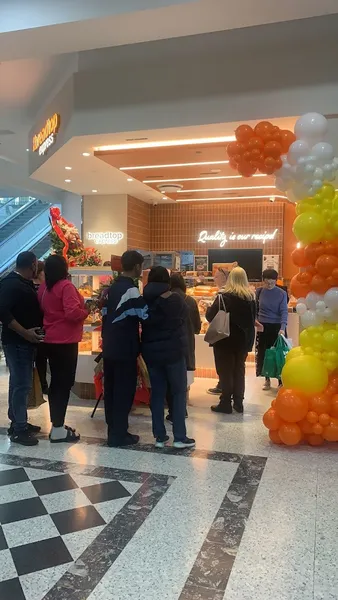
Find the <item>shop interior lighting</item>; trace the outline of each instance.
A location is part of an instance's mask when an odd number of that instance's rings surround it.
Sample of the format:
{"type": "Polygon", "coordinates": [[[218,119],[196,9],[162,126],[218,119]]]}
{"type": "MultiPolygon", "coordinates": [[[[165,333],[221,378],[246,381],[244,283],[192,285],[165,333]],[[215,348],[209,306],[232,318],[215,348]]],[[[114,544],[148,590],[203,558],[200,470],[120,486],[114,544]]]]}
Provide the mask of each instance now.
{"type": "Polygon", "coordinates": [[[68,170],[72,170],[72,167],[68,166],[66,166],[65,169],[68,170]]]}
{"type": "MultiPolygon", "coordinates": [[[[214,176],[195,177],[189,178],[185,178],[163,179],[147,179],[143,180],[143,183],[159,183],[180,182],[197,181],[212,180],[216,180],[239,179],[244,178],[240,175],[236,175],[218,176],[216,175],[214,176]]],[[[256,174],[252,177],[266,177],[266,174],[256,174]]]]}
{"type": "Polygon", "coordinates": [[[98,190],[97,189],[93,189],[92,192],[93,193],[97,193],[98,190]]]}
{"type": "MultiPolygon", "coordinates": [[[[216,188],[212,188],[190,189],[184,189],[178,190],[177,194],[178,193],[201,193],[205,192],[226,191],[249,190],[273,189],[275,189],[275,187],[272,183],[272,185],[260,186],[251,186],[235,187],[231,187],[223,188],[225,187],[216,188]]],[[[268,197],[271,198],[271,195],[268,197]]]]}
{"type": "Polygon", "coordinates": [[[133,180],[133,178],[128,178],[127,180],[128,182],[132,182],[133,180]]]}
{"type": "Polygon", "coordinates": [[[67,183],[70,183],[71,181],[71,179],[65,179],[66,184],[67,183]]]}
{"type": "MultiPolygon", "coordinates": [[[[136,166],[132,166],[120,167],[120,170],[124,171],[135,170],[157,169],[166,168],[186,167],[193,166],[203,166],[216,165],[229,164],[229,160],[224,160],[222,161],[203,161],[195,162],[181,163],[161,164],[136,166]]],[[[239,174],[238,177],[242,177],[239,174]]]]}
{"type": "MultiPolygon", "coordinates": [[[[233,200],[231,201],[238,200],[246,200],[250,199],[255,200],[265,199],[269,199],[272,197],[269,195],[249,195],[247,196],[238,196],[222,197],[202,198],[180,199],[176,200],[176,202],[193,202],[210,201],[233,200]]],[[[286,196],[279,195],[275,195],[275,198],[279,198],[284,200],[288,200],[286,196]]]]}
{"type": "Polygon", "coordinates": [[[135,149],[155,148],[176,147],[194,145],[200,145],[222,143],[227,143],[236,140],[235,135],[228,136],[205,138],[200,138],[176,140],[171,140],[137,143],[121,144],[101,146],[93,149],[97,152],[100,151],[113,151],[135,149]]]}
{"type": "Polygon", "coordinates": [[[88,152],[84,152],[83,151],[82,156],[87,157],[91,156],[90,155],[90,153],[88,152]]]}

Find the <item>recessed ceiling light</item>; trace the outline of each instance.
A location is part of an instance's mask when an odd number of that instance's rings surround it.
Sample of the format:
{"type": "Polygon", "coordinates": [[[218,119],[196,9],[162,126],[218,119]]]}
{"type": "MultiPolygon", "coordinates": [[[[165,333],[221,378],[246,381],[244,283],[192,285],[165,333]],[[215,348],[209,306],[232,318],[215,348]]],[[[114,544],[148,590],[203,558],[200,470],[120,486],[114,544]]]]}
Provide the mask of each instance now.
{"type": "Polygon", "coordinates": [[[67,183],[70,183],[71,181],[71,179],[65,179],[66,184],[67,183]]]}
{"type": "Polygon", "coordinates": [[[164,195],[162,199],[164,200],[166,200],[169,199],[165,196],[164,195]]]}
{"type": "Polygon", "coordinates": [[[127,180],[128,182],[132,182],[133,180],[133,178],[128,178],[127,180]]]}
{"type": "Polygon", "coordinates": [[[144,148],[156,148],[171,147],[195,145],[200,145],[221,143],[225,143],[233,141],[236,139],[234,135],[225,136],[206,138],[183,139],[179,140],[169,140],[152,142],[124,144],[108,145],[94,148],[95,151],[107,151],[122,150],[144,148]]]}
{"type": "Polygon", "coordinates": [[[26,151],[29,152],[29,148],[27,148],[26,151]]]}
{"type": "Polygon", "coordinates": [[[93,193],[97,193],[97,189],[93,189],[92,192],[93,193]]]}
{"type": "Polygon", "coordinates": [[[90,155],[90,153],[89,152],[86,152],[82,153],[82,156],[87,157],[91,156],[90,155]]]}
{"type": "Polygon", "coordinates": [[[66,166],[65,169],[68,170],[72,170],[72,167],[68,166],[66,166]]]}

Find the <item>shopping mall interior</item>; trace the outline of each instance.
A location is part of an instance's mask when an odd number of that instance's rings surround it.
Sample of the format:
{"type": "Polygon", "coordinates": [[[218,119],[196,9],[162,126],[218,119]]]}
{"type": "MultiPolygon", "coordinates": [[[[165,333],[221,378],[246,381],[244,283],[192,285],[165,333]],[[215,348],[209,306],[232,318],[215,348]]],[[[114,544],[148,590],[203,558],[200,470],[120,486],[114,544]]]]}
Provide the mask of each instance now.
{"type": "MultiPolygon", "coordinates": [[[[28,406],[28,421],[41,427],[37,445],[27,447],[14,443],[8,432],[9,365],[0,344],[0,600],[288,600],[337,600],[338,404],[338,204],[338,83],[336,73],[338,6],[337,0],[277,3],[266,0],[164,0],[84,1],[0,0],[0,301],[2,282],[16,267],[17,254],[30,250],[42,262],[53,252],[66,256],[71,280],[88,307],[66,421],[82,435],[79,443],[51,445],[49,404],[34,367],[28,406]],[[122,254],[131,248],[144,255],[143,271],[138,284],[141,294],[153,265],[182,273],[189,296],[196,301],[202,328],[195,336],[195,371],[188,371],[186,431],[196,442],[195,448],[174,448],[170,421],[166,421],[169,444],[155,448],[150,407],[151,387],[145,362],[139,357],[137,387],[129,419],[130,432],[141,436],[138,444],[125,447],[108,447],[102,382],[102,306],[98,301],[120,273],[122,254]],[[263,270],[274,269],[287,303],[287,327],[282,370],[271,372],[271,387],[257,374],[254,344],[246,359],[244,412],[211,412],[221,393],[213,348],[203,339],[209,326],[205,313],[218,294],[217,272],[230,273],[238,265],[246,270],[252,295],[264,284],[263,270]]],[[[259,325],[256,321],[256,342],[259,346],[259,325]]]]}

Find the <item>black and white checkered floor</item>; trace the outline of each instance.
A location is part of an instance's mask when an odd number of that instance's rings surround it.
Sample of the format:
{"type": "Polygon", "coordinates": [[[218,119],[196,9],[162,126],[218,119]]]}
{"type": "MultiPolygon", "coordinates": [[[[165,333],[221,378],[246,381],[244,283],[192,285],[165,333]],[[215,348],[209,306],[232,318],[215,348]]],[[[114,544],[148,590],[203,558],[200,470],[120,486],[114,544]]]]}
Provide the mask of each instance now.
{"type": "Polygon", "coordinates": [[[73,475],[30,468],[8,466],[5,470],[0,471],[0,562],[1,566],[0,581],[0,599],[5,600],[23,600],[27,598],[37,598],[37,591],[34,596],[30,592],[39,585],[39,597],[43,597],[54,584],[91,543],[128,500],[141,484],[80,475],[73,475]]]}

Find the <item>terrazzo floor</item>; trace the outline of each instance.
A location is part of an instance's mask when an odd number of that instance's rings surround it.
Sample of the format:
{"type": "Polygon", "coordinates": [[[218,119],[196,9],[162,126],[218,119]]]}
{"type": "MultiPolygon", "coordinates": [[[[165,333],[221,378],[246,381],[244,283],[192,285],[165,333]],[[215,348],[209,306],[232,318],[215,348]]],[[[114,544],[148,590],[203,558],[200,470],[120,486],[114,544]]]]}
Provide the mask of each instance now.
{"type": "Polygon", "coordinates": [[[196,380],[191,390],[187,433],[196,438],[196,451],[153,450],[148,408],[137,408],[130,418],[131,430],[142,435],[138,449],[110,449],[105,446],[105,427],[102,408],[90,419],[93,403],[73,397],[66,421],[82,433],[80,444],[51,446],[47,438],[49,424],[47,404],[30,412],[30,420],[44,428],[38,447],[27,448],[11,445],[6,435],[7,372],[0,361],[0,600],[219,600],[337,600],[338,522],[338,447],[289,449],[271,446],[260,420],[274,393],[263,393],[251,366],[247,370],[245,416],[212,414],[209,407],[214,399],[204,392],[214,381],[196,380]]]}

